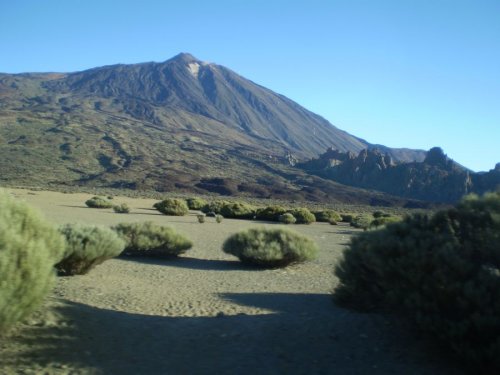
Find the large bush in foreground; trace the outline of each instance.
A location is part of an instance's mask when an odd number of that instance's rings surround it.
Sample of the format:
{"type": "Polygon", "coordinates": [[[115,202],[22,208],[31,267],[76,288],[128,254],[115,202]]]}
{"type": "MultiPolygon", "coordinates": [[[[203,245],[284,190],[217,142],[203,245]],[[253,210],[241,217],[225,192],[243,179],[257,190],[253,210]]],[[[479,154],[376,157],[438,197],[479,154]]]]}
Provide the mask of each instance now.
{"type": "Polygon", "coordinates": [[[66,240],[66,245],[64,254],[62,260],[55,265],[60,275],[69,276],[86,274],[91,269],[109,259],[118,256],[124,249],[125,243],[115,232],[108,228],[89,225],[77,224],[68,224],[60,227],[59,230],[66,240]]]}
{"type": "Polygon", "coordinates": [[[390,224],[384,229],[364,233],[354,238],[335,271],[340,281],[335,293],[336,300],[345,305],[368,311],[377,309],[398,312],[410,318],[420,330],[428,332],[443,343],[463,360],[473,373],[491,374],[500,372],[500,193],[486,195],[482,198],[470,197],[463,201],[455,208],[439,212],[431,217],[420,215],[406,218],[400,223],[390,224]]]}
{"type": "Polygon", "coordinates": [[[63,250],[64,243],[61,235],[34,210],[24,203],[17,201],[4,192],[0,191],[0,335],[16,322],[26,316],[38,306],[50,290],[55,279],[54,265],[59,259],[63,250]]]}
{"type": "Polygon", "coordinates": [[[90,208],[99,208],[103,209],[107,208],[111,208],[113,207],[113,203],[106,199],[101,197],[95,196],[94,197],[86,201],[85,204],[90,208]]]}
{"type": "Polygon", "coordinates": [[[302,262],[316,258],[318,249],[316,244],[311,240],[304,236],[285,229],[277,228],[278,229],[255,228],[237,233],[231,236],[224,242],[223,247],[224,252],[238,257],[242,262],[267,268],[285,267],[290,264],[302,262]]]}
{"type": "Polygon", "coordinates": [[[187,214],[189,210],[187,205],[185,201],[180,199],[172,198],[168,198],[160,202],[155,203],[153,207],[157,209],[160,212],[166,215],[177,216],[183,216],[187,214]]]}
{"type": "Polygon", "coordinates": [[[123,223],[119,224],[113,228],[127,243],[122,255],[135,256],[172,257],[183,253],[192,247],[192,242],[185,237],[177,233],[172,229],[168,227],[158,225],[151,222],[143,222],[139,223],[123,223]]]}

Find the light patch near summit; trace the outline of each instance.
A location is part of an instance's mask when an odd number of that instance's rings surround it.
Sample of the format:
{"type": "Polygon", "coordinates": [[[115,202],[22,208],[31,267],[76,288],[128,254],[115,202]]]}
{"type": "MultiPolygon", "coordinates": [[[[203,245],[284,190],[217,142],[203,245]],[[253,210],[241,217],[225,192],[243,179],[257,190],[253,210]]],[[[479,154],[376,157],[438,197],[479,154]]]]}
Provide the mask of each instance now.
{"type": "Polygon", "coordinates": [[[195,62],[192,62],[188,64],[188,69],[191,73],[191,74],[197,78],[198,76],[200,66],[199,64],[195,62]]]}

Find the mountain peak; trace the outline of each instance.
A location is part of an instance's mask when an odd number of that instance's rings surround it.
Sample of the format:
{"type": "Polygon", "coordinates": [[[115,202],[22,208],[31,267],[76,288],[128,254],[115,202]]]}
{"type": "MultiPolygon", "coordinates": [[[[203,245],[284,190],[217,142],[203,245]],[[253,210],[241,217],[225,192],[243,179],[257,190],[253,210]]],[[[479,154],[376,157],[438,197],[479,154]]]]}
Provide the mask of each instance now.
{"type": "Polygon", "coordinates": [[[177,61],[186,62],[184,63],[196,62],[200,63],[201,61],[189,53],[182,52],[170,59],[170,60],[177,61]]]}

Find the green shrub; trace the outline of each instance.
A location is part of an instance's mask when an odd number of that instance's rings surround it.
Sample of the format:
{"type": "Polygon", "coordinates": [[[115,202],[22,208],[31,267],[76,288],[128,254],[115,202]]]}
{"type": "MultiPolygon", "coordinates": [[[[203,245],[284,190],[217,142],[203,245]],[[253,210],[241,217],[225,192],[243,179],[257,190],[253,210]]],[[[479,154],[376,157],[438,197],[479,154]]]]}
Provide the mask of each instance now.
{"type": "Polygon", "coordinates": [[[114,212],[117,213],[130,213],[130,207],[125,203],[123,203],[119,205],[114,205],[113,208],[114,212]]]}
{"type": "Polygon", "coordinates": [[[186,201],[187,205],[190,210],[200,210],[208,203],[203,199],[195,197],[191,197],[193,198],[187,198],[186,201]]]}
{"type": "Polygon", "coordinates": [[[94,197],[86,201],[85,204],[90,208],[99,208],[103,209],[108,208],[112,208],[113,206],[112,202],[109,201],[104,198],[96,196],[94,196],[94,197]]]}
{"type": "Polygon", "coordinates": [[[372,219],[370,216],[362,215],[358,215],[352,219],[349,225],[355,228],[366,230],[369,228],[372,221],[372,219]]]}
{"type": "Polygon", "coordinates": [[[273,206],[268,206],[264,208],[258,209],[256,212],[256,220],[271,221],[279,221],[279,217],[288,211],[283,207],[282,206],[272,205],[273,206]]]}
{"type": "Polygon", "coordinates": [[[293,224],[296,222],[296,218],[290,213],[286,213],[279,216],[279,222],[283,223],[284,224],[293,224]]]}
{"type": "Polygon", "coordinates": [[[256,208],[252,206],[245,203],[239,202],[235,202],[231,203],[225,203],[220,209],[220,214],[226,218],[245,219],[253,219],[255,215],[256,208]]]}
{"type": "Polygon", "coordinates": [[[53,266],[60,258],[63,251],[64,241],[60,234],[40,216],[38,212],[21,202],[17,201],[4,192],[0,191],[0,334],[5,333],[12,325],[32,312],[40,303],[50,290],[55,279],[53,266]]]}
{"type": "Polygon", "coordinates": [[[338,222],[332,218],[328,221],[330,225],[338,225],[338,222]]]}
{"type": "Polygon", "coordinates": [[[199,223],[204,223],[205,221],[205,216],[207,215],[203,214],[198,214],[197,217],[199,223]]]}
{"type": "Polygon", "coordinates": [[[153,207],[157,209],[160,212],[166,215],[175,216],[183,216],[187,214],[189,210],[187,205],[185,201],[180,199],[172,198],[168,198],[154,204],[153,207]]]}
{"type": "Polygon", "coordinates": [[[391,223],[395,223],[401,221],[402,219],[401,217],[393,216],[379,216],[371,221],[369,227],[372,228],[378,228],[386,225],[391,223]]]}
{"type": "Polygon", "coordinates": [[[310,224],[316,221],[314,214],[313,214],[306,208],[299,208],[291,211],[292,215],[296,218],[296,223],[299,224],[310,224]]]}
{"type": "Polygon", "coordinates": [[[221,213],[221,210],[224,205],[229,203],[231,202],[223,201],[214,201],[209,203],[208,203],[201,208],[201,211],[206,214],[210,213],[219,214],[221,213]]]}
{"type": "Polygon", "coordinates": [[[65,251],[62,260],[55,266],[59,274],[66,276],[86,274],[94,267],[111,258],[118,256],[124,248],[125,243],[115,232],[108,228],[88,225],[76,224],[67,224],[59,228],[60,233],[65,237],[66,241],[65,251]]]}
{"type": "Polygon", "coordinates": [[[332,210],[324,210],[322,211],[317,211],[313,213],[315,217],[317,222],[329,222],[333,219],[336,223],[342,220],[341,216],[336,212],[332,210]]]}
{"type": "Polygon", "coordinates": [[[222,215],[218,214],[216,214],[215,217],[216,222],[220,224],[222,221],[224,217],[222,215]]]}
{"type": "Polygon", "coordinates": [[[231,236],[224,242],[223,247],[224,252],[238,257],[242,262],[267,268],[285,267],[290,264],[302,262],[313,259],[317,256],[317,246],[313,241],[306,237],[281,228],[275,229],[255,228],[237,233],[231,236]]]}
{"type": "Polygon", "coordinates": [[[374,212],[373,212],[372,216],[377,219],[377,218],[390,217],[391,217],[391,214],[387,213],[385,213],[382,211],[376,211],[374,212]]]}
{"type": "Polygon", "coordinates": [[[351,223],[353,219],[354,218],[352,214],[340,214],[341,218],[341,221],[347,223],[351,223]]]}
{"type": "Polygon", "coordinates": [[[431,217],[421,214],[406,218],[401,222],[388,225],[383,229],[364,233],[352,239],[350,246],[345,252],[342,261],[337,265],[335,272],[340,281],[335,293],[336,300],[341,304],[369,311],[381,309],[400,313],[410,318],[421,331],[427,332],[453,351],[472,373],[491,374],[500,372],[500,193],[486,195],[482,198],[470,197],[464,200],[455,208],[439,212],[431,217]]]}
{"type": "Polygon", "coordinates": [[[126,242],[126,246],[122,254],[130,256],[173,257],[184,253],[192,247],[192,242],[183,236],[177,233],[172,229],[168,227],[158,225],[151,222],[143,222],[139,223],[123,223],[119,224],[113,228],[126,242]]]}

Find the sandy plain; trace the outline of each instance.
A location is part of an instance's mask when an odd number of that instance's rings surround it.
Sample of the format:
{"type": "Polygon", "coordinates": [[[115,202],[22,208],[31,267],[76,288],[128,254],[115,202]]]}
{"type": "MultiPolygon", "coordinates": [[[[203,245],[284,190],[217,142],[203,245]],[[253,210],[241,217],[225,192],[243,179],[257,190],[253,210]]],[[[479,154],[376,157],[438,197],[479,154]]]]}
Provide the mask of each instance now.
{"type": "Polygon", "coordinates": [[[109,210],[88,209],[83,202],[92,195],[8,189],[13,195],[40,209],[48,220],[56,224],[78,222],[110,226],[122,222],[151,221],[172,227],[192,240],[194,247],[177,260],[113,259],[98,266],[87,275],[58,278],[57,285],[40,310],[16,328],[11,337],[0,339],[0,374],[347,374],[461,374],[460,370],[433,350],[432,344],[412,332],[401,322],[386,316],[375,314],[361,314],[337,307],[332,301],[331,293],[336,281],[333,268],[349,239],[357,231],[345,225],[332,226],[328,224],[295,225],[290,228],[314,239],[320,247],[319,257],[315,261],[278,270],[260,270],[243,266],[237,259],[223,253],[221,249],[223,241],[236,231],[255,226],[273,226],[277,224],[225,219],[220,225],[211,217],[203,224],[198,224],[194,211],[184,217],[166,217],[151,208],[155,200],[114,197],[115,202],[128,204],[133,211],[129,214],[117,214],[109,210]]]}

